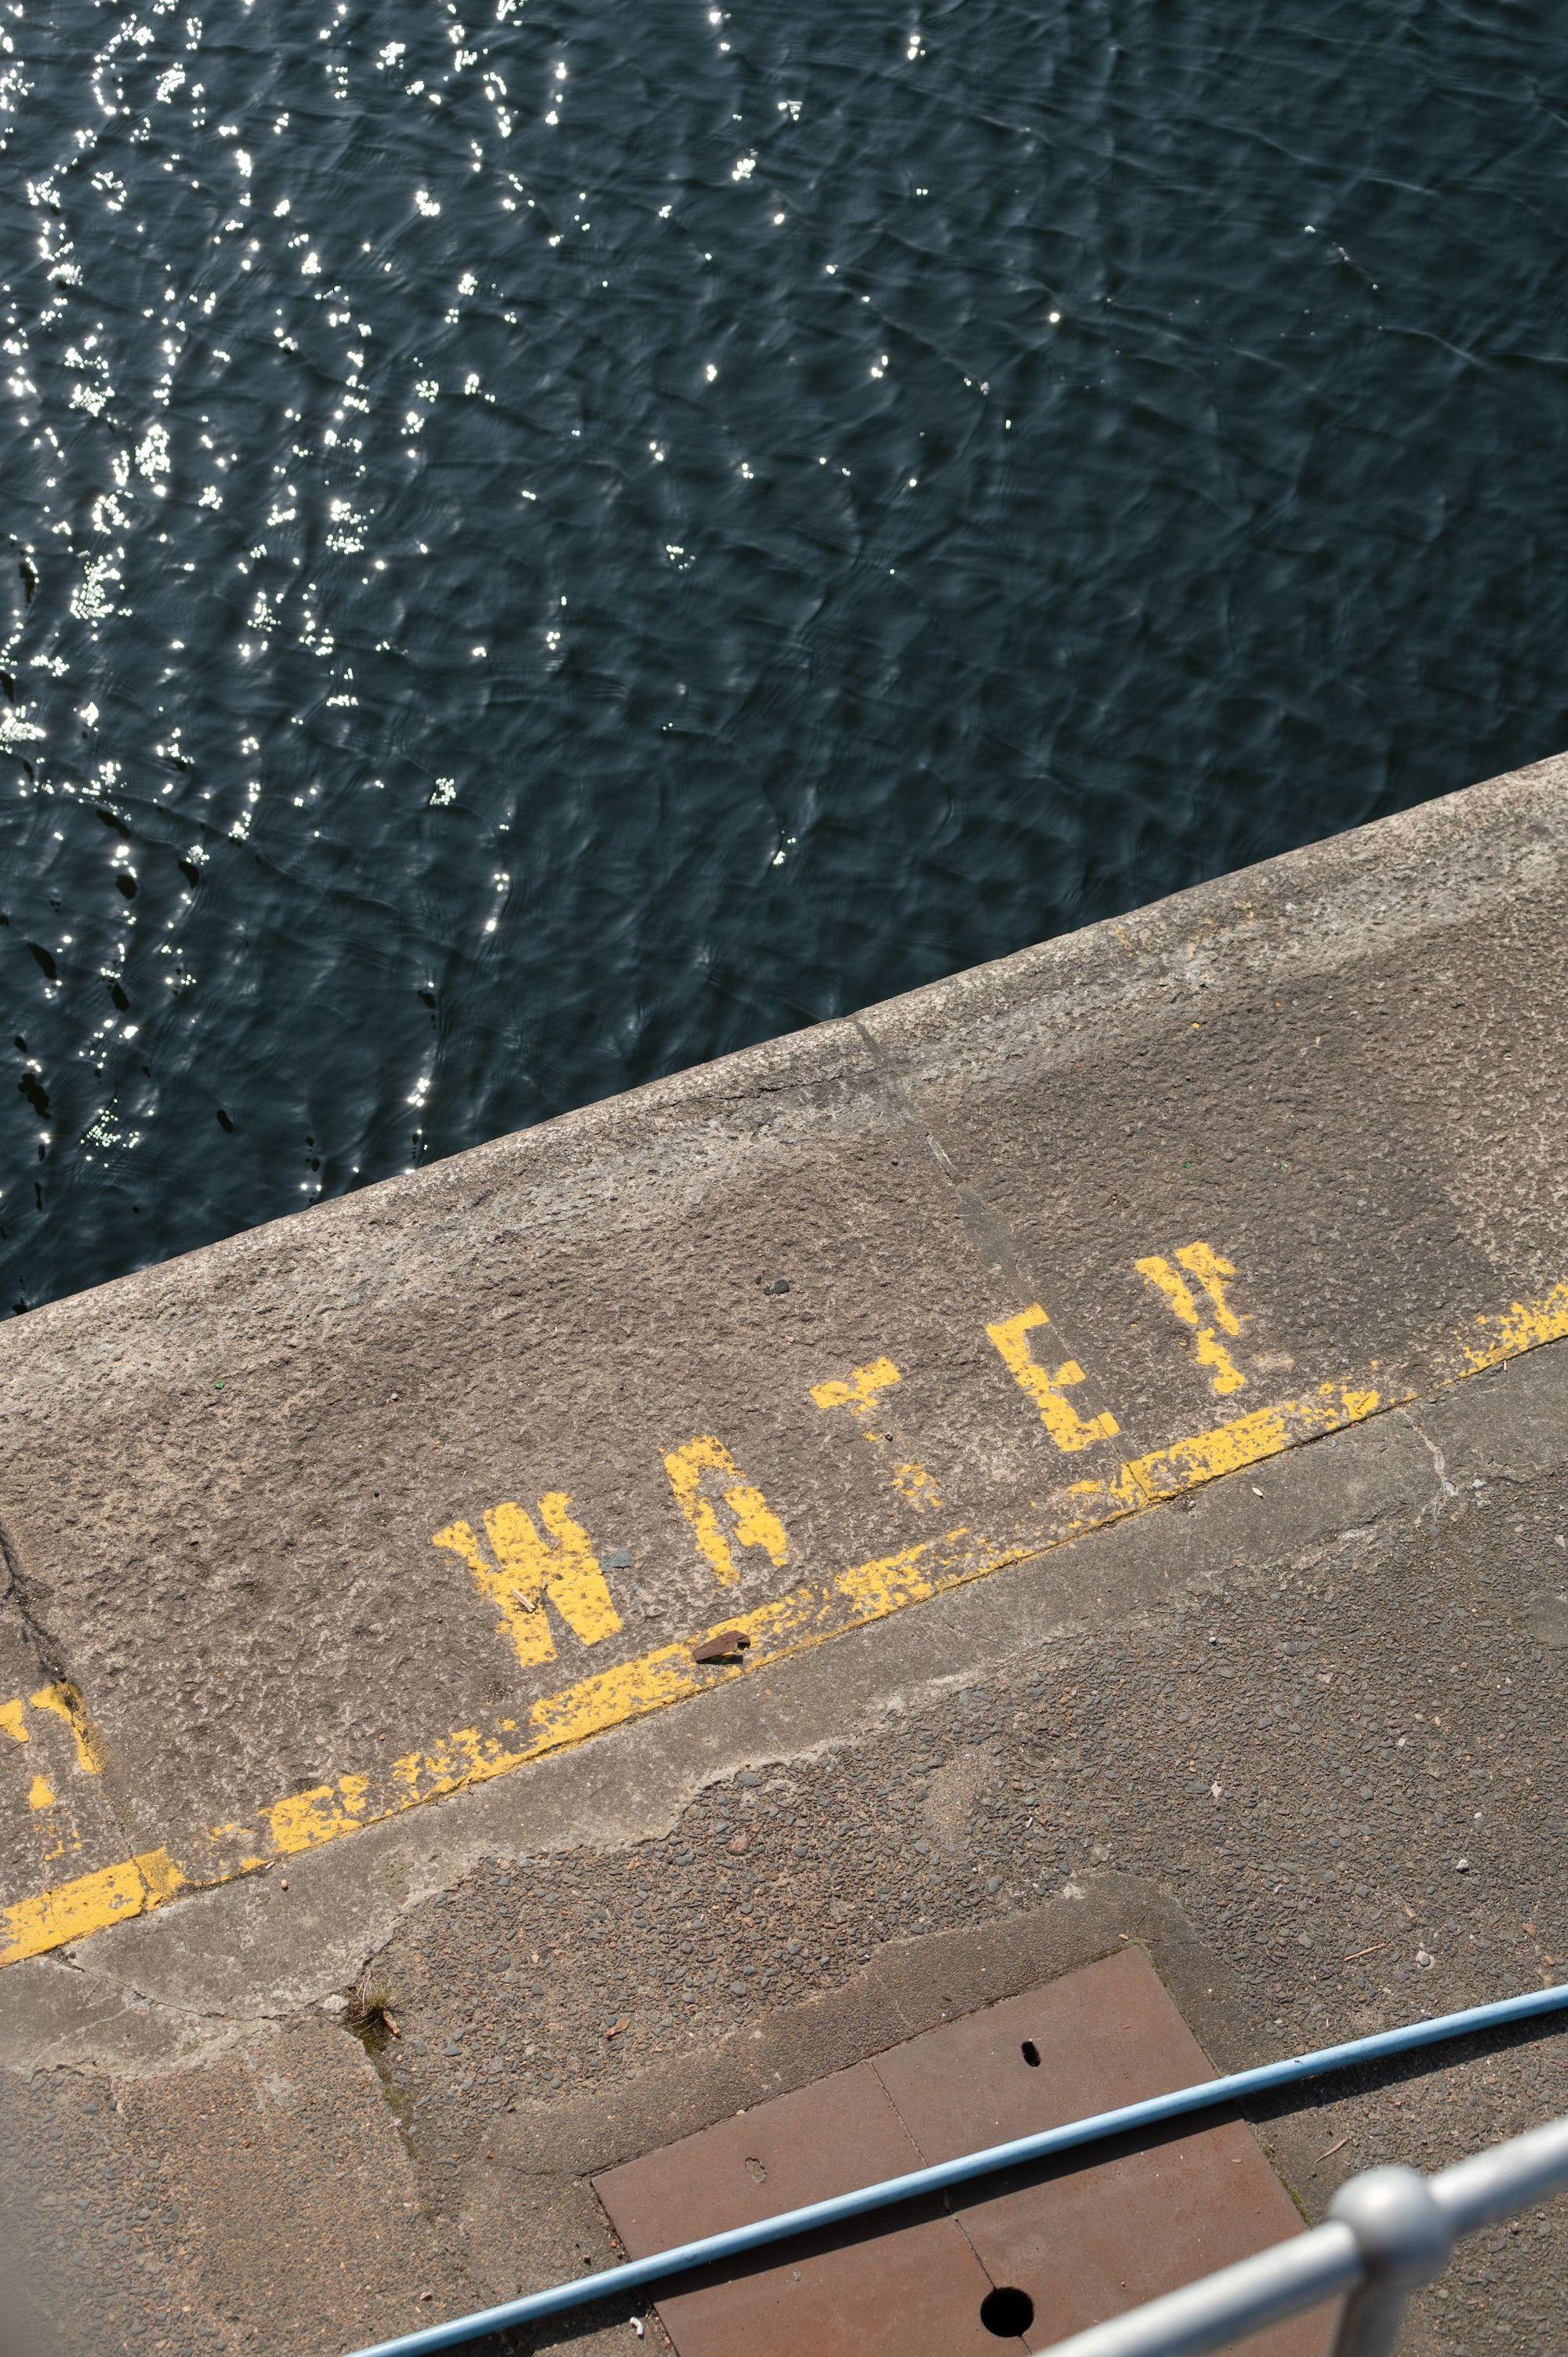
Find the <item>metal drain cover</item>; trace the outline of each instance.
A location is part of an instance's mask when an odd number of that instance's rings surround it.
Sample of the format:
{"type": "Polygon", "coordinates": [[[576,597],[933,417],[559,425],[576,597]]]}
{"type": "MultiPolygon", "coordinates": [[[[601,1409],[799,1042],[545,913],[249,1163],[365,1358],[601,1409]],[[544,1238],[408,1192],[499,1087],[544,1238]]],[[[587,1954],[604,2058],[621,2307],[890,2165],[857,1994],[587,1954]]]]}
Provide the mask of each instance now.
{"type": "MultiPolygon", "coordinates": [[[[880,2233],[854,2230],[761,2254],[699,2289],[660,2298],[658,2309],[681,2357],[974,2357],[1048,2346],[1069,2334],[1300,2231],[1301,2218],[1244,2123],[1226,2121],[1071,2164],[1032,2182],[988,2180],[983,2191],[880,2233]]],[[[1212,2076],[1209,2064],[1142,1950],[1130,1949],[1034,1990],[930,2030],[865,2061],[598,2177],[595,2188],[630,2255],[758,2219],[885,2177],[1212,2076]]],[[[1326,2310],[1256,2337],[1256,2357],[1326,2357],[1336,2319],[1326,2310]]]]}

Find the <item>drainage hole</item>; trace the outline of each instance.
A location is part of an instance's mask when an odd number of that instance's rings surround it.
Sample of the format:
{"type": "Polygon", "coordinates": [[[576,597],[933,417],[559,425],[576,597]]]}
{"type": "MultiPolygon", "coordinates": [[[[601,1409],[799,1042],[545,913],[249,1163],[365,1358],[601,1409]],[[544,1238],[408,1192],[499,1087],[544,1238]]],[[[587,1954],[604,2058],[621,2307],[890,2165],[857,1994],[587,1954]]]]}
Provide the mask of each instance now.
{"type": "Polygon", "coordinates": [[[1034,2301],[1025,2290],[1012,2287],[996,2287],[987,2293],[981,2305],[979,2320],[989,2332],[999,2338],[1016,2338],[1022,2336],[1033,2323],[1035,2313],[1034,2301]]]}
{"type": "Polygon", "coordinates": [[[1026,2040],[1022,2042],[1021,2051],[1026,2064],[1032,2068],[1040,2068],[1040,2057],[1037,2046],[1032,2040],[1026,2040]]]}

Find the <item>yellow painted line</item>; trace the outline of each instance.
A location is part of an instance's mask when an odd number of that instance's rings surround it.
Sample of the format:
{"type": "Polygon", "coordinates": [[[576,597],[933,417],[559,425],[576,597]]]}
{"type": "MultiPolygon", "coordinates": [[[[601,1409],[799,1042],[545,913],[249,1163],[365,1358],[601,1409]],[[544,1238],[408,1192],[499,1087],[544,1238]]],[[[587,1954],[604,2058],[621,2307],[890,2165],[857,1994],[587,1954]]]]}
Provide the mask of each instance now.
{"type": "Polygon", "coordinates": [[[1399,1403],[1365,1385],[1327,1384],[1305,1398],[1248,1413],[1206,1434],[1180,1441],[1130,1462],[1124,1469],[1153,1498],[1165,1501],[1204,1482],[1243,1469],[1313,1438],[1357,1422],[1399,1403]]]}
{"type": "Polygon", "coordinates": [[[1479,1317],[1474,1321],[1481,1338],[1475,1343],[1461,1342],[1465,1373],[1485,1372],[1542,1344],[1568,1338],[1568,1283],[1563,1283],[1532,1302],[1514,1302],[1504,1314],[1479,1317]]]}
{"type": "MultiPolygon", "coordinates": [[[[1237,1418],[1124,1463],[1108,1480],[1080,1480],[1037,1511],[1033,1526],[1008,1541],[958,1528],[843,1571],[723,1620],[692,1641],[667,1645],[586,1677],[511,1716],[456,1730],[432,1746],[262,1807],[252,1824],[213,1828],[205,1863],[191,1855],[179,1866],[161,1848],[81,1877],[0,1912],[0,1966],[38,1954],[149,1910],[188,1889],[210,1888],[352,1834],[444,1795],[476,1787],[542,1757],[1006,1567],[1035,1560],[1085,1534],[1404,1404],[1413,1394],[1347,1381],[1237,1418]],[[731,1663],[697,1661],[696,1650],[720,1635],[750,1641],[731,1663]]],[[[1450,1372],[1435,1378],[1436,1391],[1568,1335],[1568,1283],[1540,1297],[1478,1317],[1454,1337],[1450,1372]]],[[[780,1560],[785,1534],[714,1443],[703,1441],[684,1451],[685,1463],[718,1475],[750,1523],[744,1538],[780,1560]]],[[[1025,1386],[1054,1416],[1064,1403],[1045,1394],[1078,1375],[1070,1365],[1025,1386]]],[[[545,1571],[529,1562],[526,1584],[537,1593],[545,1571]]]]}
{"type": "Polygon", "coordinates": [[[176,1895],[187,1879],[163,1849],[158,1849],[83,1876],[5,1909],[0,1916],[0,1964],[11,1964],[57,1948],[146,1911],[176,1895]]]}

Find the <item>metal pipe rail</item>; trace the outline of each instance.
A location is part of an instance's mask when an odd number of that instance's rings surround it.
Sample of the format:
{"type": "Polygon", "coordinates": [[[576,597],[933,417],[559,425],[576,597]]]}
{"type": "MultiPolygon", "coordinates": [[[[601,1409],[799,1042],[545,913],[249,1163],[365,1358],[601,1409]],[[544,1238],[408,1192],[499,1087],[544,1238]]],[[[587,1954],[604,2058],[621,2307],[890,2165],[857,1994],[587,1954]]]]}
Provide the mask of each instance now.
{"type": "Polygon", "coordinates": [[[1333,2357],[1391,2357],[1412,2292],[1442,2273],[1457,2241],[1568,2188],[1568,2122],[1566,2117],[1454,2165],[1429,2179],[1404,2166],[1378,2167],[1348,2181],[1335,2197],[1325,2224],[1053,2346],[1047,2357],[1203,2357],[1332,2298],[1348,2295],[1333,2357]]]}
{"type": "MultiPolygon", "coordinates": [[[[924,2168],[570,2280],[362,2349],[356,2357],[428,2357],[503,2330],[539,2321],[822,2229],[1072,2151],[1085,2151],[1116,2137],[1441,2043],[1568,2011],[1568,1982],[1498,2000],[1203,2082],[924,2168]]],[[[1224,2343],[1170,2342],[1171,2352],[1224,2343]]],[[[1348,2276],[1301,2304],[1348,2287],[1348,2276]]]]}

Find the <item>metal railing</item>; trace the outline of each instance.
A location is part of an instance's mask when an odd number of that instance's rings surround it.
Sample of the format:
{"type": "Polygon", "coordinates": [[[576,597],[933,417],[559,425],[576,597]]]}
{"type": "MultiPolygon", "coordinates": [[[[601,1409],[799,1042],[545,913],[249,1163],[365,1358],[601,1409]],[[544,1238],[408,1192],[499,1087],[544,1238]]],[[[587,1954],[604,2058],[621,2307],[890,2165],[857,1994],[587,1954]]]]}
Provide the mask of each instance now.
{"type": "Polygon", "coordinates": [[[1460,2162],[1429,2178],[1403,2166],[1377,2167],[1348,2181],[1334,2198],[1325,2224],[1052,2346],[1047,2357],[1203,2357],[1331,2299],[1347,2298],[1333,2357],[1388,2357],[1396,2345],[1411,2296],[1443,2272],[1459,2238],[1496,2224],[1568,2188],[1568,2123],[1566,2117],[1460,2162]]]}
{"type": "MultiPolygon", "coordinates": [[[[1104,2146],[1109,2140],[1444,2043],[1568,2013],[1568,1983],[1523,1993],[1199,2083],[934,2164],[574,2278],[360,2349],[356,2357],[428,2357],[501,2330],[543,2320],[814,2233],[1037,2162],[1104,2146]]],[[[1221,2346],[1298,2309],[1373,2282],[1361,2256],[1348,2221],[1301,2238],[1145,2309],[1059,2346],[1072,2357],[1187,2357],[1221,2346]],[[1208,2305],[1213,2289],[1240,2278],[1242,2304],[1235,2311],[1208,2305]],[[1133,2328],[1148,2314],[1165,2318],[1153,2340],[1100,2338],[1133,2328]],[[1289,2269],[1304,2266],[1305,2288],[1296,2297],[1289,2269]],[[1327,2275],[1313,2274],[1332,2258],[1327,2275]],[[1312,2244],[1305,2260],[1293,2255],[1312,2244]],[[1196,2311],[1181,2304],[1197,2298],[1196,2311]]],[[[1452,2230],[1466,2233],[1556,2189],[1564,2178],[1527,2179],[1509,2202],[1452,2230]]],[[[1433,2181],[1434,2187],[1535,2146],[1527,2137],[1433,2181]]],[[[1337,2357],[1366,2357],[1389,2342],[1348,2343],[1337,2357]]],[[[1568,2137],[1568,2124],[1539,2134],[1568,2137]]]]}

